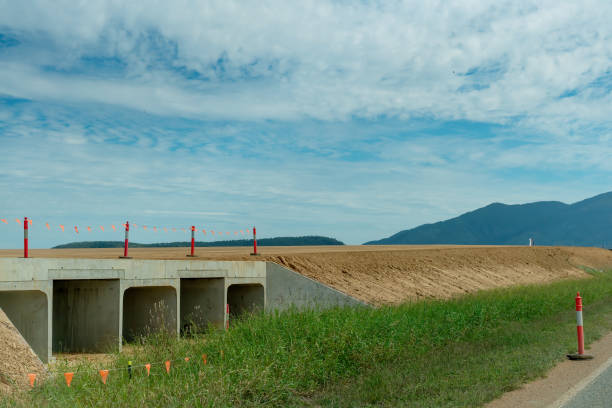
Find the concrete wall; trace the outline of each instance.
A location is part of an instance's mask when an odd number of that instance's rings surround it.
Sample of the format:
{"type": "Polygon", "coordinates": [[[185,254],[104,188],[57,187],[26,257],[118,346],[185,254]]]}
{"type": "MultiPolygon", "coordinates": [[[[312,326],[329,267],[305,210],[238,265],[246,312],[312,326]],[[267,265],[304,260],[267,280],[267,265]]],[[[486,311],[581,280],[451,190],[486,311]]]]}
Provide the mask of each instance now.
{"type": "Polygon", "coordinates": [[[228,287],[227,292],[227,304],[229,304],[230,316],[238,316],[244,313],[263,311],[265,304],[265,293],[264,286],[260,284],[233,284],[228,287]]]}
{"type": "Polygon", "coordinates": [[[225,299],[224,295],[225,283],[225,278],[206,278],[202,279],[194,278],[186,278],[180,280],[180,329],[186,332],[203,331],[211,324],[219,328],[223,328],[225,315],[225,299]]]}
{"type": "Polygon", "coordinates": [[[177,314],[179,307],[177,301],[177,292],[175,288],[170,286],[146,286],[144,287],[131,287],[124,291],[123,298],[123,338],[128,341],[132,341],[138,336],[145,335],[162,329],[171,332],[176,332],[177,328],[177,314]]]}
{"type": "Polygon", "coordinates": [[[47,296],[43,291],[30,290],[28,291],[10,291],[0,292],[0,307],[11,321],[36,354],[40,357],[43,362],[47,362],[48,356],[48,335],[49,331],[48,324],[48,303],[47,296]]]}
{"type": "Polygon", "coordinates": [[[274,263],[267,262],[266,267],[266,288],[267,310],[282,310],[294,306],[299,308],[306,307],[319,307],[323,308],[337,306],[366,306],[366,304],[352,297],[288,269],[274,263]]]}
{"type": "Polygon", "coordinates": [[[119,303],[120,283],[118,279],[108,280],[53,280],[53,352],[100,352],[117,351],[117,338],[119,331],[119,303]]]}

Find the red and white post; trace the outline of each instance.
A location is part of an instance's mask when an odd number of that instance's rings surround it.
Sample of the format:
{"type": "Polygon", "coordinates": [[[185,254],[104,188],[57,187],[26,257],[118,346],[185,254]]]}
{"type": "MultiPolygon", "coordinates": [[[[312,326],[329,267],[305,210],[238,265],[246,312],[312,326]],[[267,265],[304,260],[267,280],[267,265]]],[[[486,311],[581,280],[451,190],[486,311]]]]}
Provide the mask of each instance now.
{"type": "Polygon", "coordinates": [[[577,354],[568,355],[568,358],[572,360],[581,360],[592,359],[593,357],[589,355],[584,355],[584,333],[583,328],[582,305],[582,299],[579,292],[578,292],[575,299],[576,308],[577,330],[578,352],[577,354]]]}
{"type": "Polygon", "coordinates": [[[26,217],[24,217],[24,223],[23,221],[24,229],[24,258],[28,258],[28,218],[26,217]]]}
{"type": "Polygon", "coordinates": [[[194,250],[195,252],[195,226],[191,226],[191,249],[190,254],[186,255],[188,257],[195,257],[194,250]]]}
{"type": "Polygon", "coordinates": [[[256,233],[256,229],[254,225],[253,230],[253,241],[254,239],[253,248],[253,253],[249,254],[253,256],[257,256],[259,255],[257,252],[257,246],[256,233]]]}
{"type": "Polygon", "coordinates": [[[126,221],[125,228],[125,232],[124,251],[124,255],[119,257],[120,258],[130,259],[131,257],[128,256],[129,238],[129,221],[126,221]]]}

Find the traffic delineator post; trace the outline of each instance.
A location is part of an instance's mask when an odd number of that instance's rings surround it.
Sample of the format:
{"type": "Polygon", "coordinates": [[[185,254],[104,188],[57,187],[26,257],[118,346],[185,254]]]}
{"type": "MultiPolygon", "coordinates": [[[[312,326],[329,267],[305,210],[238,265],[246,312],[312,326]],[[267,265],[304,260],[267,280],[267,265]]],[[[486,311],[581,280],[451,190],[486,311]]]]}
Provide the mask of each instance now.
{"type": "Polygon", "coordinates": [[[123,256],[119,256],[119,258],[127,259],[131,259],[132,258],[128,256],[129,238],[129,221],[126,221],[125,225],[124,223],[125,228],[125,232],[124,249],[124,254],[123,256]]]}
{"type": "Polygon", "coordinates": [[[254,225],[253,230],[253,253],[249,254],[252,256],[258,256],[257,249],[256,231],[256,227],[254,225]]]}
{"type": "Polygon", "coordinates": [[[151,375],[150,374],[150,372],[151,364],[145,364],[145,367],[147,372],[147,376],[151,375]]]}
{"type": "Polygon", "coordinates": [[[206,365],[207,363],[207,354],[202,354],[202,356],[203,364],[206,365]]]}
{"type": "Polygon", "coordinates": [[[105,369],[103,370],[99,370],[99,373],[103,384],[106,384],[107,379],[109,372],[109,370],[105,369]]]}
{"type": "Polygon", "coordinates": [[[168,374],[170,373],[171,362],[172,361],[168,360],[166,361],[165,362],[165,367],[168,374]]]}
{"type": "Polygon", "coordinates": [[[28,376],[30,387],[34,387],[34,385],[36,378],[37,375],[34,373],[29,373],[28,376]]]}
{"type": "Polygon", "coordinates": [[[28,227],[29,225],[27,216],[26,218],[25,216],[23,224],[24,228],[24,258],[28,258],[28,227]]]}
{"type": "Polygon", "coordinates": [[[68,387],[72,386],[71,385],[72,380],[74,375],[74,373],[70,372],[66,372],[65,374],[64,372],[65,381],[68,387]]]}
{"type": "Polygon", "coordinates": [[[186,255],[188,257],[196,257],[195,253],[194,255],[195,243],[195,226],[191,226],[191,247],[190,254],[186,255]]]}
{"type": "Polygon", "coordinates": [[[568,354],[567,357],[571,360],[588,360],[593,358],[593,356],[584,354],[584,333],[583,329],[582,306],[582,299],[578,291],[575,300],[576,308],[577,332],[578,352],[575,354],[568,354]]]}

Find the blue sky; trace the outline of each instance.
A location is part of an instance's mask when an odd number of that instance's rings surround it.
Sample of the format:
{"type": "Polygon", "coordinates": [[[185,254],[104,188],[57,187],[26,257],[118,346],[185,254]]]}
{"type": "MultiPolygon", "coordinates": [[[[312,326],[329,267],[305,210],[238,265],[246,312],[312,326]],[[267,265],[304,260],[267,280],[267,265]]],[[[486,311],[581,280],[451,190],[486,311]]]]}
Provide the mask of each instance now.
{"type": "MultiPolygon", "coordinates": [[[[33,217],[32,246],[42,248],[74,240],[121,239],[121,233],[60,233],[56,225],[107,226],[129,220],[141,225],[188,226],[233,232],[256,224],[260,236],[321,234],[354,244],[387,236],[404,229],[449,218],[493,202],[518,203],[542,200],[576,201],[611,190],[612,152],[612,4],[600,0],[578,3],[543,1],[353,2],[315,0],[297,3],[274,0],[253,3],[228,1],[122,2],[93,0],[81,3],[0,0],[0,219],[0,248],[19,248],[21,232],[14,218],[33,217]],[[45,221],[56,228],[46,231],[45,221]]],[[[183,233],[160,235],[136,229],[134,241],[153,242],[186,239],[183,233]]]]}

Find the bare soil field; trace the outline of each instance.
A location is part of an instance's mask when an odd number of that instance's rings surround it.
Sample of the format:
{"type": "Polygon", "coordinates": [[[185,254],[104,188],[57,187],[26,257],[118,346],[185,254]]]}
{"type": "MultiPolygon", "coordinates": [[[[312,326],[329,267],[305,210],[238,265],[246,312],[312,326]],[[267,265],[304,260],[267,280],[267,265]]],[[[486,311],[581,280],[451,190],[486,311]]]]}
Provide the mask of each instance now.
{"type": "MultiPolygon", "coordinates": [[[[612,251],[598,248],[572,247],[464,246],[439,245],[433,246],[417,245],[399,246],[336,246],[260,247],[261,256],[255,257],[249,255],[252,247],[196,248],[197,260],[261,260],[276,262],[308,277],[319,281],[373,305],[392,304],[424,298],[447,298],[476,291],[522,284],[535,284],[570,278],[586,278],[590,276],[580,268],[612,269],[612,251]]],[[[122,249],[61,249],[39,250],[30,250],[30,257],[51,258],[83,258],[106,259],[115,258],[122,254],[122,249]]],[[[130,248],[130,255],[135,259],[173,259],[186,260],[187,248],[130,248]]],[[[14,257],[23,256],[20,250],[0,250],[0,257],[14,257]]]]}

